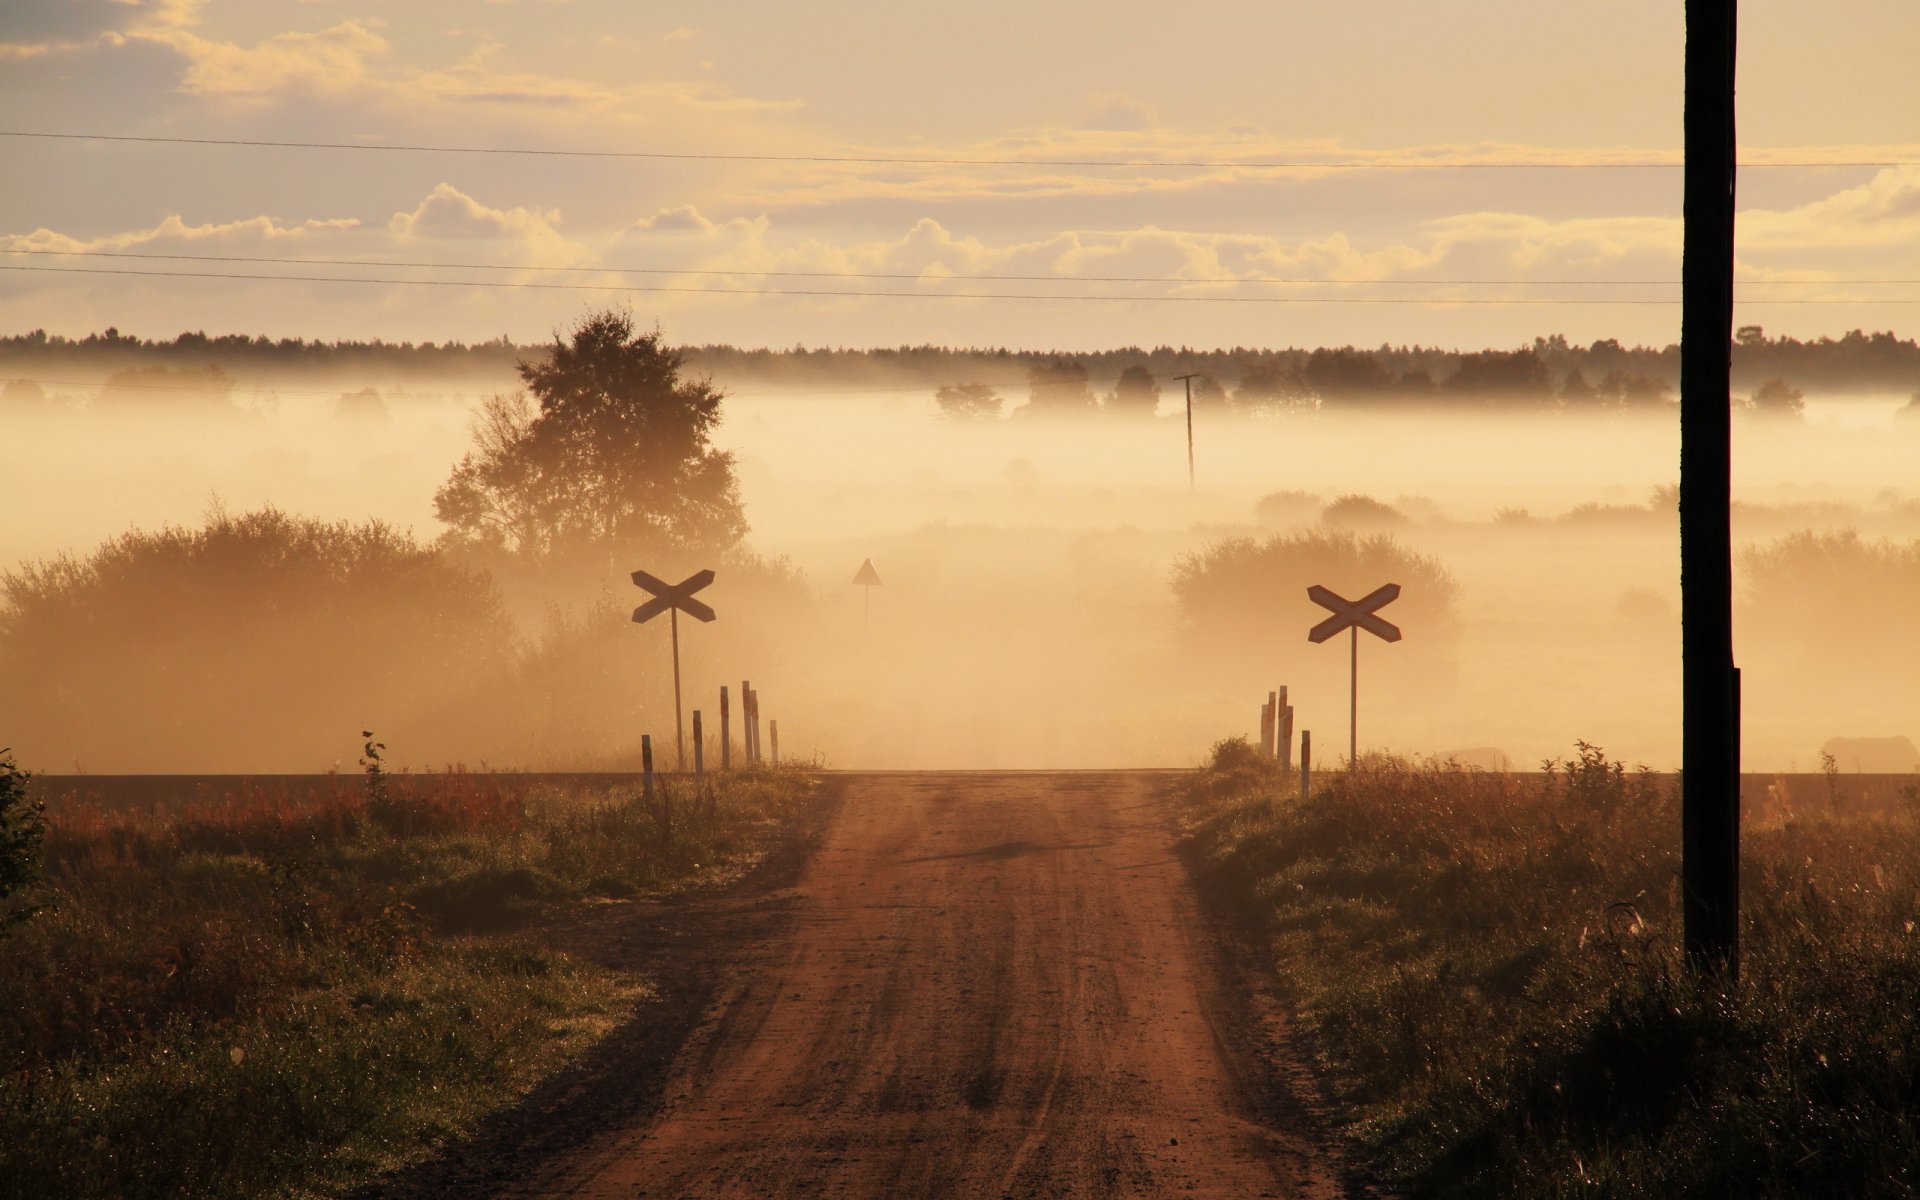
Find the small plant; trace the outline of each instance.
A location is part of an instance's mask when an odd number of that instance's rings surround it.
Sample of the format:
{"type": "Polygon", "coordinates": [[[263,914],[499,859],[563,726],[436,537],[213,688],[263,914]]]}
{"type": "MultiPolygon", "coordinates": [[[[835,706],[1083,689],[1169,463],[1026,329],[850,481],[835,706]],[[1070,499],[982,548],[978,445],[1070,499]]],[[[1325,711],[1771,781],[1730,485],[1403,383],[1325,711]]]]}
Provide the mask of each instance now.
{"type": "Polygon", "coordinates": [[[23,898],[38,885],[46,826],[43,802],[27,798],[27,785],[31,775],[18,767],[9,749],[0,749],[0,932],[31,918],[42,906],[25,904],[23,898]]]}
{"type": "Polygon", "coordinates": [[[375,741],[373,731],[363,730],[361,735],[364,740],[362,756],[358,761],[363,770],[363,782],[366,812],[369,818],[392,834],[409,833],[409,804],[392,794],[389,774],[384,767],[382,753],[386,748],[385,743],[375,741]]]}
{"type": "Polygon", "coordinates": [[[383,806],[389,803],[387,776],[382,764],[382,752],[387,748],[383,742],[375,742],[373,731],[363,730],[361,735],[364,740],[363,755],[358,761],[364,772],[364,786],[369,807],[383,806]]]}
{"type": "Polygon", "coordinates": [[[1827,794],[1827,811],[1830,816],[1839,812],[1839,769],[1836,757],[1831,752],[1821,751],[1822,770],[1827,794]]]}

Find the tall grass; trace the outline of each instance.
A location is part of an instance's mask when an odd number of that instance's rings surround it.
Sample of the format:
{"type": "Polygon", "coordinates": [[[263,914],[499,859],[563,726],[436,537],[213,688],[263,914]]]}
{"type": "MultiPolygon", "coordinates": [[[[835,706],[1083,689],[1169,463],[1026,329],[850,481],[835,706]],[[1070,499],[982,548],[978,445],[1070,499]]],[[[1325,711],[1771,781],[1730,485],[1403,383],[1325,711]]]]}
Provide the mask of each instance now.
{"type": "Polygon", "coordinates": [[[1543,778],[1490,774],[1443,762],[1366,758],[1351,772],[1327,774],[1310,800],[1297,800],[1294,783],[1239,743],[1223,743],[1189,788],[1190,841],[1204,876],[1271,944],[1276,975],[1295,1003],[1358,1141],[1382,1176],[1412,1196],[1910,1196],[1920,1189],[1920,934],[1920,826],[1909,813],[1886,819],[1820,819],[1749,831],[1744,847],[1743,969],[1735,988],[1699,982],[1680,961],[1677,901],[1679,812],[1670,781],[1623,768],[1587,744],[1543,778]]]}
{"type": "Polygon", "coordinates": [[[740,869],[793,826],[813,802],[813,785],[798,771],[739,772],[696,794],[684,784],[649,803],[629,789],[517,788],[509,776],[371,777],[298,802],[256,790],[163,812],[108,813],[71,803],[50,809],[40,913],[7,935],[0,958],[0,1194],[28,1196],[241,1196],[328,1193],[414,1155],[507,1102],[625,1016],[650,985],[640,976],[576,961],[511,934],[518,919],[579,901],[660,893],[740,869]]]}

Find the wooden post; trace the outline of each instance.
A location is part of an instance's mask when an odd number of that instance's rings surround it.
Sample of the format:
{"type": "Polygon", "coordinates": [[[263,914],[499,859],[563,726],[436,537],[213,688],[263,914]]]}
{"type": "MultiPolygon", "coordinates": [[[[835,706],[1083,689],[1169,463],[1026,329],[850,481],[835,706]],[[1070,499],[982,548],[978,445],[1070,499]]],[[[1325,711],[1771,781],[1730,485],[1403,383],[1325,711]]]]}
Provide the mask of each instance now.
{"type": "Polygon", "coordinates": [[[1263,702],[1260,711],[1260,751],[1263,756],[1269,752],[1273,739],[1275,727],[1274,713],[1272,697],[1269,693],[1269,698],[1263,702]]]}
{"type": "Polygon", "coordinates": [[[1286,702],[1288,689],[1282,687],[1280,693],[1281,704],[1278,742],[1281,752],[1281,766],[1285,769],[1291,769],[1293,760],[1293,737],[1295,713],[1294,707],[1286,702]]]}
{"type": "Polygon", "coordinates": [[[1310,791],[1311,761],[1311,731],[1303,731],[1301,737],[1300,777],[1301,781],[1301,797],[1303,801],[1308,798],[1310,791]]]}
{"type": "Polygon", "coordinates": [[[727,686],[721,685],[720,692],[721,733],[720,741],[721,751],[721,770],[726,771],[730,766],[730,714],[728,690],[727,686]]]}
{"type": "Polygon", "coordinates": [[[642,747],[643,791],[645,800],[650,807],[654,799],[653,755],[650,734],[643,734],[642,747]]]}
{"type": "Polygon", "coordinates": [[[740,691],[742,728],[743,763],[748,767],[753,766],[752,711],[753,700],[750,681],[743,680],[740,691]]]}
{"type": "Polygon", "coordinates": [[[672,657],[674,684],[676,740],[676,770],[684,772],[686,763],[684,739],[683,710],[681,694],[680,660],[678,643],[677,622],[678,607],[669,610],[672,647],[672,657]]]}
{"type": "Polygon", "coordinates": [[[768,724],[772,766],[779,766],[779,749],[777,720],[770,719],[768,724]]]}
{"type": "Polygon", "coordinates": [[[1736,0],[1686,0],[1684,146],[1685,150],[1681,372],[1680,514],[1683,650],[1682,876],[1683,942],[1688,958],[1703,971],[1738,977],[1739,763],[1739,679],[1733,656],[1731,604],[1730,467],[1730,378],[1735,252],[1735,78],[1736,0]]]}
{"type": "Polygon", "coordinates": [[[692,716],[695,781],[697,785],[704,781],[704,749],[702,715],[700,710],[694,710],[692,716]]]}
{"type": "Polygon", "coordinates": [[[760,693],[751,687],[741,683],[741,691],[747,692],[747,710],[740,715],[747,720],[747,765],[752,766],[760,766],[760,693]]]}

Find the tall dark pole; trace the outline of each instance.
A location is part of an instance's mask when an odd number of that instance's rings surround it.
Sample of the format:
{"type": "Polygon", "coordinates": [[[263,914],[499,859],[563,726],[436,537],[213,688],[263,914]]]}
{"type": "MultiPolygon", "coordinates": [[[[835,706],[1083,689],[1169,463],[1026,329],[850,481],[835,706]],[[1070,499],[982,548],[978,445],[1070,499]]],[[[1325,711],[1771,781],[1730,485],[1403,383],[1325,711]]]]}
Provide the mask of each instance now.
{"type": "Polygon", "coordinates": [[[1193,436],[1192,381],[1198,375],[1187,374],[1174,377],[1183,381],[1185,385],[1185,413],[1189,474],[1190,491],[1196,488],[1195,477],[1193,436]]]}
{"type": "Polygon", "coordinates": [[[1732,978],[1737,974],[1739,819],[1739,683],[1732,648],[1730,500],[1730,367],[1733,308],[1735,158],[1735,48],[1738,0],[1686,0],[1685,148],[1680,506],[1683,649],[1683,907],[1685,951],[1698,966],[1732,978]]]}

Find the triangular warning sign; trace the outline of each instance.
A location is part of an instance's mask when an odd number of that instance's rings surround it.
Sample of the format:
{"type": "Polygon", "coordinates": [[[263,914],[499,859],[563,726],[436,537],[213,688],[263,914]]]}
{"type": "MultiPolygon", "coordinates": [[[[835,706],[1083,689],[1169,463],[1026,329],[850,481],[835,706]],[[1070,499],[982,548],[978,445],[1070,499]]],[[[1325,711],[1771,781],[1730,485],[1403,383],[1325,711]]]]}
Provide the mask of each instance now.
{"type": "Polygon", "coordinates": [[[870,558],[864,560],[862,565],[851,582],[856,585],[869,587],[881,585],[881,580],[870,558]]]}

